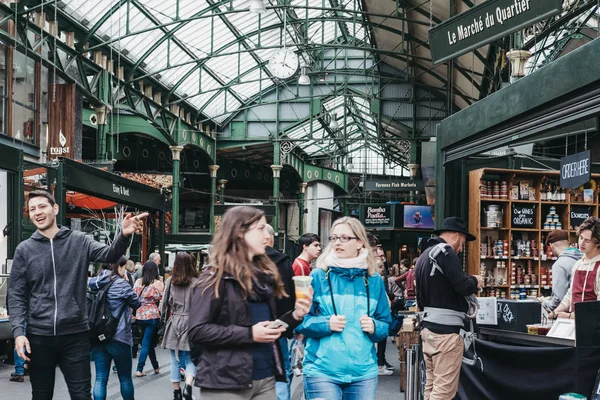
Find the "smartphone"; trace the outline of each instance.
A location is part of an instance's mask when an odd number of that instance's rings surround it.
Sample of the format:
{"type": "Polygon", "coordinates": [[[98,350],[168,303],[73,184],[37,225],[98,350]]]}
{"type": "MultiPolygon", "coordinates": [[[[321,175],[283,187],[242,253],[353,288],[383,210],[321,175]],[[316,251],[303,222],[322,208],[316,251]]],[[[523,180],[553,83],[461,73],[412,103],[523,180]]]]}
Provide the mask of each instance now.
{"type": "Polygon", "coordinates": [[[277,319],[267,326],[267,328],[272,329],[283,328],[287,329],[288,328],[288,324],[278,319],[277,319]]]}

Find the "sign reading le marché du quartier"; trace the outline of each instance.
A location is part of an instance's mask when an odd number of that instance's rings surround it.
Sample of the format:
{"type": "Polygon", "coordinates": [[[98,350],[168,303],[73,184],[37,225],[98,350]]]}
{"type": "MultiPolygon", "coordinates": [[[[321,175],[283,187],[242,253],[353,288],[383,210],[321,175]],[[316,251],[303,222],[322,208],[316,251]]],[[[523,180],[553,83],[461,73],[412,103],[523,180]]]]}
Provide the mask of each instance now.
{"type": "Polygon", "coordinates": [[[434,65],[454,58],[501,38],[561,11],[563,0],[488,0],[432,28],[429,32],[429,39],[433,63],[434,65]]]}

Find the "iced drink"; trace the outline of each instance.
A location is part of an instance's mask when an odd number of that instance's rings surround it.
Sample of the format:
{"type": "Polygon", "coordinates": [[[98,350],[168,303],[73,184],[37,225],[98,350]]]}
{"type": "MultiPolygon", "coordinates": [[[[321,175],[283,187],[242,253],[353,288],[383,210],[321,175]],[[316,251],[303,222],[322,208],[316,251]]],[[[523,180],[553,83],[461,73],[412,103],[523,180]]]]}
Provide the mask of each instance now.
{"type": "Polygon", "coordinates": [[[308,276],[294,276],[293,278],[295,286],[295,294],[297,299],[309,299],[309,292],[311,285],[312,277],[308,276]]]}

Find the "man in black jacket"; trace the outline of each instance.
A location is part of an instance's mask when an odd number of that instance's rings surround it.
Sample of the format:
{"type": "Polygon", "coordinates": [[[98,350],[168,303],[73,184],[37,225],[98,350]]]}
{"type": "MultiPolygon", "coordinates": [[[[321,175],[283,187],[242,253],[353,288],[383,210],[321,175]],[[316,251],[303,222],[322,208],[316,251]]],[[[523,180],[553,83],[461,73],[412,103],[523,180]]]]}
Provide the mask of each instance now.
{"type": "Polygon", "coordinates": [[[467,232],[464,221],[459,218],[451,217],[444,220],[440,229],[433,232],[439,236],[428,239],[427,248],[418,259],[415,270],[417,299],[418,308],[425,313],[421,335],[423,346],[423,352],[426,363],[427,375],[424,400],[446,400],[454,398],[457,390],[464,347],[463,340],[459,333],[467,320],[470,301],[477,301],[471,297],[483,286],[483,278],[479,276],[468,276],[463,270],[457,254],[461,251],[466,241],[476,240],[474,236],[467,232]]]}
{"type": "Polygon", "coordinates": [[[81,232],[77,232],[57,225],[56,219],[59,209],[52,195],[44,190],[36,190],[28,194],[28,209],[30,221],[38,228],[31,237],[19,244],[15,252],[10,278],[7,303],[10,309],[10,317],[17,353],[29,363],[29,368],[33,400],[52,399],[54,389],[56,365],[60,367],[68,387],[71,399],[91,400],[90,345],[86,294],[89,262],[115,263],[125,252],[129,244],[128,236],[136,232],[141,232],[142,220],[148,213],[133,217],[129,213],[124,218],[121,233],[115,239],[110,247],[94,241],[81,232]]]}
{"type": "MultiPolygon", "coordinates": [[[[289,297],[284,297],[275,301],[277,315],[280,316],[294,309],[296,299],[293,280],[294,273],[292,263],[287,255],[273,248],[274,244],[274,232],[273,227],[267,224],[265,228],[271,236],[266,247],[266,254],[277,267],[283,283],[285,290],[289,297]]],[[[288,339],[291,339],[293,335],[293,330],[289,330],[281,336],[279,340],[284,361],[285,373],[288,382],[276,382],[276,386],[277,400],[290,400],[291,369],[289,357],[289,348],[288,339]]]]}

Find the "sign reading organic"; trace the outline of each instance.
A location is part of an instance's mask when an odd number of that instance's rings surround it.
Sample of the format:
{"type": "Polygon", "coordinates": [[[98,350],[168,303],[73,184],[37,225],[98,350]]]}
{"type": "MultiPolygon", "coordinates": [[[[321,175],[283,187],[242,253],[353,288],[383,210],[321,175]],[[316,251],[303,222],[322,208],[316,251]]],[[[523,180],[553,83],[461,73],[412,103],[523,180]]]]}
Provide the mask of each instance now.
{"type": "Polygon", "coordinates": [[[588,206],[571,206],[570,211],[570,226],[576,229],[584,221],[588,218],[593,215],[592,212],[592,208],[588,206]]]}
{"type": "Polygon", "coordinates": [[[535,228],[535,223],[536,205],[528,204],[512,204],[512,227],[514,228],[518,227],[523,228],[535,228]]]}
{"type": "Polygon", "coordinates": [[[390,191],[399,192],[422,191],[424,190],[424,185],[422,180],[398,179],[393,180],[366,180],[364,188],[367,191],[390,191]]]}
{"type": "Polygon", "coordinates": [[[454,58],[492,42],[520,29],[532,25],[538,21],[549,17],[561,11],[563,0],[488,0],[468,10],[433,27],[429,32],[429,39],[432,57],[434,65],[454,58]]]}
{"type": "Polygon", "coordinates": [[[560,173],[560,186],[563,188],[575,189],[587,183],[591,178],[591,150],[586,151],[569,156],[561,158],[560,173]]]}
{"type": "Polygon", "coordinates": [[[367,205],[363,206],[362,212],[362,216],[363,224],[368,228],[378,228],[393,227],[392,209],[393,205],[367,205]]]}

